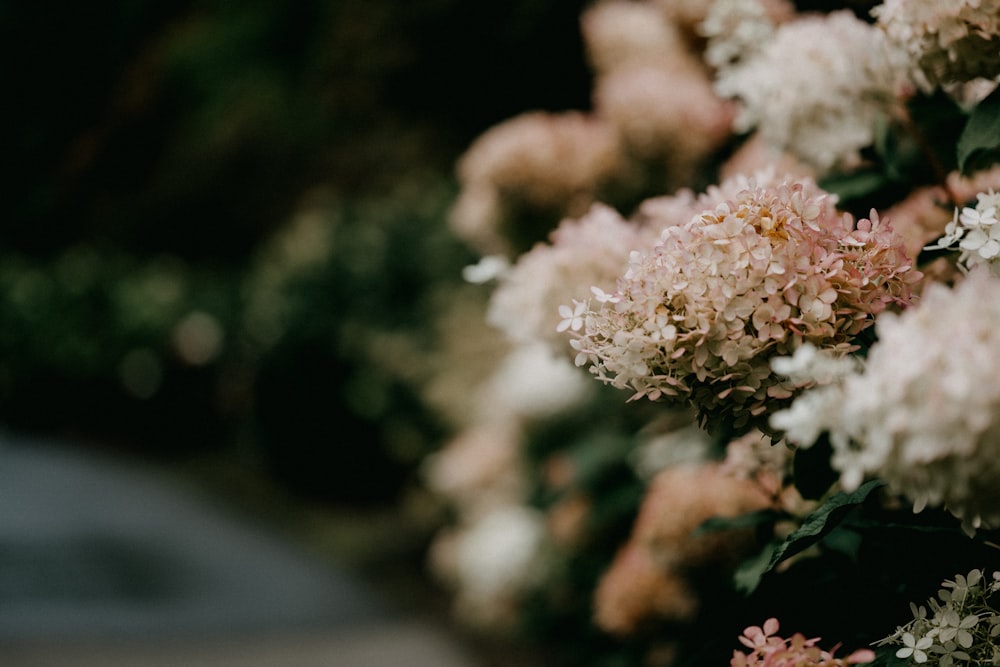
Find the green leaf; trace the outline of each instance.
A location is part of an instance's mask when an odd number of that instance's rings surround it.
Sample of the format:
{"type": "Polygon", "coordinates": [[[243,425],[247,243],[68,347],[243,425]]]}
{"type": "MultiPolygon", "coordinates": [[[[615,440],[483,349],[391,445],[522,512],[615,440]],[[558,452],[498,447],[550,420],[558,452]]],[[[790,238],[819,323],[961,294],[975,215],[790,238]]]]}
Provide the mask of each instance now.
{"type": "Polygon", "coordinates": [[[816,510],[806,518],[800,527],[786,538],[774,551],[766,571],[770,571],[782,561],[803,551],[817,542],[837,525],[851,509],[863,502],[873,490],[885,484],[880,480],[870,480],[851,493],[838,493],[832,496],[816,510]]]}
{"type": "Polygon", "coordinates": [[[741,562],[733,574],[733,584],[738,591],[748,595],[754,592],[758,586],[763,576],[770,568],[770,564],[775,551],[779,545],[779,541],[771,541],[758,554],[741,562]]]}
{"type": "Polygon", "coordinates": [[[957,142],[957,154],[959,169],[966,175],[987,168],[1000,161],[1000,87],[978,104],[972,112],[957,142]]]}

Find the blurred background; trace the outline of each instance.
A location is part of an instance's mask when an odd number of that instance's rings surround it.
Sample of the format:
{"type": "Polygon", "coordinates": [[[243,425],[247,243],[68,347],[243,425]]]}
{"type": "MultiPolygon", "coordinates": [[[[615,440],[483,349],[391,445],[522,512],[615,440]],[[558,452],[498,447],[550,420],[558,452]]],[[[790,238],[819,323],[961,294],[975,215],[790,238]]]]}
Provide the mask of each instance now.
{"type": "MultiPolygon", "coordinates": [[[[462,268],[477,258],[447,230],[446,214],[456,195],[455,161],[486,128],[525,110],[586,109],[591,82],[579,40],[580,0],[519,0],[486,4],[447,0],[319,0],[42,2],[0,4],[5,89],[3,206],[0,228],[0,428],[9,442],[56,441],[72,449],[160,470],[373,584],[390,597],[434,615],[446,606],[425,573],[428,539],[445,517],[417,482],[421,463],[453,434],[427,386],[439,377],[442,315],[462,299],[481,301],[484,293],[462,281],[462,268]]],[[[13,486],[1,491],[6,506],[17,505],[13,486]]]]}

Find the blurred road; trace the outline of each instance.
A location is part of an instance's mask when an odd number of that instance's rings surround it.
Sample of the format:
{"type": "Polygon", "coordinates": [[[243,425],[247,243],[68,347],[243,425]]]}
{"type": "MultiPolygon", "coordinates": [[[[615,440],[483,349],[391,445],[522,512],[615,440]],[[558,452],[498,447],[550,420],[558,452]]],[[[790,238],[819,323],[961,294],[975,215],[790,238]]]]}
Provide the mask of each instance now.
{"type": "Polygon", "coordinates": [[[476,663],[439,626],[399,613],[359,581],[232,514],[154,470],[47,442],[0,434],[0,667],[395,667],[471,667],[476,663]]]}

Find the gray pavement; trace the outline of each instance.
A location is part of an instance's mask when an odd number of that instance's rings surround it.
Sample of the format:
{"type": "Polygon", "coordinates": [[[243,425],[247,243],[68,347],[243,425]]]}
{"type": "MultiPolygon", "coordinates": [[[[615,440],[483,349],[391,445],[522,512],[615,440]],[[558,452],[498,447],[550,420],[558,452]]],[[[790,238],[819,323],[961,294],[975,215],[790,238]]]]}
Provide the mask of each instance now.
{"type": "Polygon", "coordinates": [[[441,627],[400,613],[359,580],[234,514],[152,468],[106,458],[88,450],[62,446],[58,443],[0,434],[0,667],[174,667],[322,667],[473,667],[477,662],[441,627]]]}

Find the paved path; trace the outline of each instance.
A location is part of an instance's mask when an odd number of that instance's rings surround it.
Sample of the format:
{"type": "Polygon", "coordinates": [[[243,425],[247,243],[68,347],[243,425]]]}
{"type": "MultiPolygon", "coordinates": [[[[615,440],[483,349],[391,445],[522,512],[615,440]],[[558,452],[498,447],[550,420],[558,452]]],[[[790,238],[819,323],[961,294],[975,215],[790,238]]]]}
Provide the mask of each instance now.
{"type": "Polygon", "coordinates": [[[50,442],[0,435],[0,667],[395,667],[473,667],[476,663],[442,629],[396,612],[358,581],[259,528],[234,517],[221,507],[148,468],[112,460],[50,442]]]}

